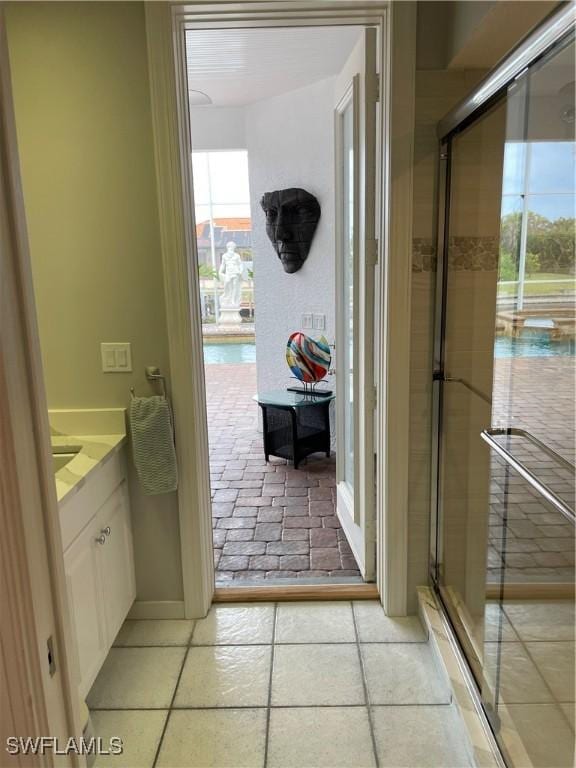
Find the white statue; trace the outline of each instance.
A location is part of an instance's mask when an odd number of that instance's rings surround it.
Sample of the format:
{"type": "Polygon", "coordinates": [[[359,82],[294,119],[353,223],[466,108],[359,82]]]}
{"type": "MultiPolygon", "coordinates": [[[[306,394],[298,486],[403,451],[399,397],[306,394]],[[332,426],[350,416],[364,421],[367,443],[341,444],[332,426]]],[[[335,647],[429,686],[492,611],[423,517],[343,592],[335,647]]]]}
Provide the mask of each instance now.
{"type": "Polygon", "coordinates": [[[227,249],[222,258],[219,273],[219,278],[224,282],[224,290],[221,299],[221,307],[225,308],[236,309],[240,308],[241,296],[241,288],[243,272],[243,267],[241,257],[236,251],[236,245],[232,240],[225,245],[227,249]]]}

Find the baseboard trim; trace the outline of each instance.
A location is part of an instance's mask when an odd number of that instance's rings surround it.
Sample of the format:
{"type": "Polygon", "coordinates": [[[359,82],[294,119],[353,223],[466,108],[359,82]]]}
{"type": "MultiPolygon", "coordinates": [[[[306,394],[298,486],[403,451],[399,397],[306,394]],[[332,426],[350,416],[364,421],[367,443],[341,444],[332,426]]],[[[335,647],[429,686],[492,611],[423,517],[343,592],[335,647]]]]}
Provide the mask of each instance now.
{"type": "Polygon", "coordinates": [[[317,600],[370,600],[379,599],[377,584],[319,584],[318,585],[257,586],[235,587],[217,587],[214,592],[213,603],[254,602],[310,601],[317,600]]]}
{"type": "Polygon", "coordinates": [[[185,614],[184,601],[135,601],[128,615],[128,619],[181,619],[185,618],[185,614]]]}

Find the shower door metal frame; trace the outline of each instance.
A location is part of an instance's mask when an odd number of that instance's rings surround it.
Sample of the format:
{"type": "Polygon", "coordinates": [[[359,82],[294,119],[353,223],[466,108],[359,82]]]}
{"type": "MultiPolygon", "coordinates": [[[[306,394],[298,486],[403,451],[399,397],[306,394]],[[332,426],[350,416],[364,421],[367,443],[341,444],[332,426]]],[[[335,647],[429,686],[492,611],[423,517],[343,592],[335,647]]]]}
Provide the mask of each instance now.
{"type": "MultiPolygon", "coordinates": [[[[568,3],[553,13],[506,57],[495,68],[470,94],[439,122],[437,132],[439,142],[438,201],[436,243],[437,264],[433,354],[432,409],[429,579],[451,638],[458,648],[467,668],[467,685],[484,732],[498,765],[504,767],[506,763],[500,744],[497,740],[498,716],[491,703],[482,692],[483,669],[463,626],[457,626],[458,620],[448,609],[442,593],[443,547],[442,487],[441,483],[443,440],[442,426],[445,384],[458,383],[485,400],[491,401],[491,397],[479,392],[464,379],[447,378],[445,370],[445,345],[451,182],[452,140],[463,130],[480,119],[500,100],[504,98],[511,83],[525,73],[529,67],[549,53],[551,49],[573,34],[575,26],[575,3],[568,3]]],[[[477,439],[493,440],[489,429],[477,439]]],[[[562,513],[568,516],[568,511],[563,508],[562,513]]],[[[559,506],[565,507],[561,499],[559,506]]]]}
{"type": "MultiPolygon", "coordinates": [[[[551,14],[488,74],[463,101],[458,104],[438,123],[437,132],[439,141],[438,207],[436,244],[437,262],[433,365],[431,469],[431,496],[429,573],[432,586],[442,601],[439,588],[442,565],[442,527],[440,474],[442,463],[442,435],[443,391],[445,384],[452,380],[446,378],[444,351],[446,311],[446,290],[448,259],[448,242],[450,203],[451,144],[454,137],[489,111],[496,102],[505,95],[510,84],[564,39],[573,33],[576,26],[576,4],[570,1],[551,14]]],[[[470,388],[465,380],[457,380],[465,387],[470,388]]]]}

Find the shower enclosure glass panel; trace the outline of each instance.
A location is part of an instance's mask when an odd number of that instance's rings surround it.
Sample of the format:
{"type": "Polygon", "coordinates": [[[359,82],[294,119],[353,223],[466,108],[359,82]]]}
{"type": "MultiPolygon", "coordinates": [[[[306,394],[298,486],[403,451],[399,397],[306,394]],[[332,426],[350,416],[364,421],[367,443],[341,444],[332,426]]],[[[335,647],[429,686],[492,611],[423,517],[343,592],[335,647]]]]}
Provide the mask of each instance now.
{"type": "Polygon", "coordinates": [[[575,326],[575,199],[574,38],[566,39],[528,68],[477,119],[450,134],[445,149],[449,158],[446,229],[444,235],[442,337],[437,377],[439,390],[438,503],[434,580],[474,672],[484,707],[506,760],[512,766],[572,766],[574,755],[574,584],[575,326]]]}

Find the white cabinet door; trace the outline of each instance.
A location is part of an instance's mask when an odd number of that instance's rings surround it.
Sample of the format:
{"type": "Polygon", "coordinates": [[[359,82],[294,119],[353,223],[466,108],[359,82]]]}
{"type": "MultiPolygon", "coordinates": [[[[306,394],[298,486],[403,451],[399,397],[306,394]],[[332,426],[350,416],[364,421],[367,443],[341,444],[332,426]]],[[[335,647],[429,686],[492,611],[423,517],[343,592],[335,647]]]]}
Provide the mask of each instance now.
{"type": "Polygon", "coordinates": [[[103,506],[98,515],[102,533],[106,538],[106,542],[100,549],[104,602],[104,608],[109,644],[112,644],[135,598],[135,587],[132,540],[128,496],[125,482],[123,482],[103,506]]]}
{"type": "Polygon", "coordinates": [[[80,696],[86,695],[102,664],[108,649],[99,561],[103,545],[96,540],[99,532],[97,521],[93,520],[68,548],[64,557],[67,588],[76,638],[76,646],[80,676],[80,696]]]}

